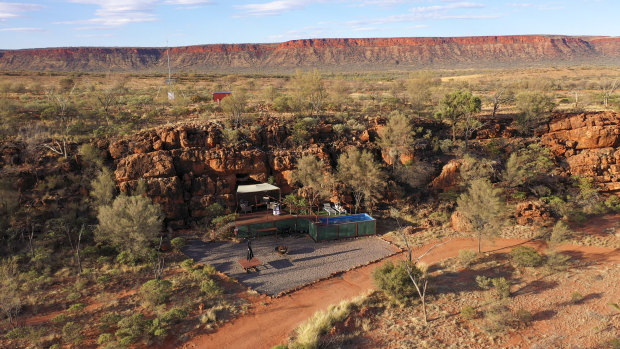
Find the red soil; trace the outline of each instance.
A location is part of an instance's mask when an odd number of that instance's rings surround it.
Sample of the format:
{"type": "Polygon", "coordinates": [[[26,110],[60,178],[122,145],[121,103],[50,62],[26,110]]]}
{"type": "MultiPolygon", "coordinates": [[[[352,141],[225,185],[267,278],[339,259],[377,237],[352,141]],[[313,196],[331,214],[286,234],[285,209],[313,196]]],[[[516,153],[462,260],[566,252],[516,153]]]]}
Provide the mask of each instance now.
{"type": "MultiPolygon", "coordinates": [[[[330,305],[357,296],[374,287],[372,276],[372,272],[382,261],[344,273],[344,274],[312,285],[294,293],[257,306],[251,312],[225,324],[214,333],[196,336],[180,347],[185,348],[260,348],[268,348],[285,342],[293,330],[317,311],[326,309],[330,305]]],[[[477,249],[477,240],[469,238],[457,238],[432,250],[421,261],[427,264],[433,263],[456,256],[461,249],[477,249]]],[[[597,247],[563,246],[560,249],[586,259],[609,262],[620,262],[620,251],[597,247]]],[[[492,252],[506,251],[518,245],[527,245],[542,249],[546,247],[545,243],[516,239],[498,239],[493,243],[483,243],[483,251],[492,252]]],[[[416,248],[414,255],[420,255],[428,250],[432,245],[416,248]]],[[[406,258],[404,253],[389,258],[394,259],[406,258]]]]}

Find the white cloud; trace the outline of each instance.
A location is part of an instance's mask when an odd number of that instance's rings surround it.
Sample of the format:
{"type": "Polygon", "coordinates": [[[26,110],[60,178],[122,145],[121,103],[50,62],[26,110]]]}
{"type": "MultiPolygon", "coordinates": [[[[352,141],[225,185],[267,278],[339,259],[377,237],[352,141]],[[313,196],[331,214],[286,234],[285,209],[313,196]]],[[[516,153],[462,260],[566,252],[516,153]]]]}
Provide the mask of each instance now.
{"type": "Polygon", "coordinates": [[[278,0],[265,3],[257,3],[235,6],[244,11],[247,15],[256,16],[262,16],[279,15],[283,13],[298,9],[301,9],[308,5],[312,3],[317,3],[324,2],[324,0],[278,0]]]}
{"type": "Polygon", "coordinates": [[[347,22],[347,24],[354,26],[365,25],[381,25],[394,23],[413,22],[425,20],[470,19],[486,19],[497,18],[500,16],[494,15],[489,15],[455,14],[451,13],[455,10],[468,9],[477,9],[485,7],[483,4],[470,2],[456,2],[443,5],[422,6],[411,8],[409,13],[365,20],[356,20],[347,22]]]}
{"type": "Polygon", "coordinates": [[[70,0],[70,2],[84,4],[94,5],[98,7],[95,12],[95,18],[83,20],[68,21],[62,22],[57,22],[57,24],[83,24],[98,25],[110,27],[115,27],[125,25],[130,23],[149,22],[156,21],[157,17],[154,13],[154,8],[158,2],[157,0],[70,0]]]}
{"type": "Polygon", "coordinates": [[[36,4],[16,3],[0,2],[0,21],[4,21],[7,19],[18,17],[20,16],[20,13],[27,12],[36,11],[44,8],[44,6],[36,4]]]}
{"type": "Polygon", "coordinates": [[[203,5],[211,4],[215,3],[211,0],[166,0],[165,2],[166,4],[177,5],[186,5],[190,6],[203,5]]]}
{"type": "Polygon", "coordinates": [[[13,27],[11,28],[0,28],[0,32],[41,32],[46,31],[42,28],[28,27],[13,27]]]}
{"type": "Polygon", "coordinates": [[[279,34],[270,35],[268,38],[269,40],[280,41],[292,40],[301,39],[316,38],[325,36],[326,31],[326,27],[314,26],[309,26],[296,30],[290,30],[286,32],[279,34]]]}
{"type": "Polygon", "coordinates": [[[355,32],[372,31],[377,31],[380,29],[376,27],[355,27],[351,29],[355,32]]]}
{"type": "Polygon", "coordinates": [[[360,6],[374,5],[387,6],[393,6],[406,3],[413,2],[420,2],[420,0],[365,0],[361,1],[358,1],[360,6]]]}
{"type": "Polygon", "coordinates": [[[538,10],[555,10],[564,9],[565,7],[561,5],[553,3],[540,3],[536,4],[530,3],[509,3],[511,4],[507,4],[507,6],[517,8],[530,8],[538,10]]]}
{"type": "Polygon", "coordinates": [[[213,3],[213,0],[114,0],[67,0],[70,2],[80,4],[93,5],[98,6],[94,13],[95,17],[90,19],[59,22],[55,24],[67,24],[90,25],[108,27],[117,27],[132,23],[151,22],[159,20],[158,16],[155,13],[155,9],[159,4],[183,6],[180,8],[186,8],[189,6],[199,6],[213,3]]]}

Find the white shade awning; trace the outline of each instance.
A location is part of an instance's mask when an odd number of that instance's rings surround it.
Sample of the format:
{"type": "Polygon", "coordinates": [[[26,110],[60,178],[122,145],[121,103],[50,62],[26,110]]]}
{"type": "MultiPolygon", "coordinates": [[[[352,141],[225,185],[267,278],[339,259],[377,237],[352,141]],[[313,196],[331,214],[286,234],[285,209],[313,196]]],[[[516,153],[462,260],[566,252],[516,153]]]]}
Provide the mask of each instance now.
{"type": "Polygon", "coordinates": [[[268,183],[259,183],[261,184],[245,185],[239,185],[237,191],[237,193],[247,193],[262,192],[276,190],[280,190],[280,188],[276,186],[272,185],[268,183]]]}

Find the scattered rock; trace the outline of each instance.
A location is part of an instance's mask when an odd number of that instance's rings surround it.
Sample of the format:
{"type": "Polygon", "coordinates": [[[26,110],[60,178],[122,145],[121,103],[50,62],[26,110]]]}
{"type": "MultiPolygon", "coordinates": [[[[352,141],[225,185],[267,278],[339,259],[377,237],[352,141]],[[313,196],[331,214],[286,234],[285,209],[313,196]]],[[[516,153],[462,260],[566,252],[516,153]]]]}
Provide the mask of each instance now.
{"type": "Polygon", "coordinates": [[[462,160],[450,160],[442,169],[442,171],[439,176],[434,179],[429,185],[431,189],[445,191],[451,189],[455,187],[459,184],[460,180],[460,168],[462,165],[462,160]]]}
{"type": "Polygon", "coordinates": [[[542,226],[549,226],[552,222],[552,217],[550,212],[544,206],[541,202],[537,201],[530,201],[528,202],[523,202],[518,204],[516,210],[515,214],[516,222],[521,225],[530,225],[534,224],[542,226]]]}

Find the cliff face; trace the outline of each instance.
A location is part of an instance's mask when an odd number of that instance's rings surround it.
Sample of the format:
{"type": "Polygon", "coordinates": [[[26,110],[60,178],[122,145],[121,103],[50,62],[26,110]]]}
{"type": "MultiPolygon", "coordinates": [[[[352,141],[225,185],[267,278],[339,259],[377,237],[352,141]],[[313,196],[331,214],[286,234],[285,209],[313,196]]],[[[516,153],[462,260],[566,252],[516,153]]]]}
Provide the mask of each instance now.
{"type": "Polygon", "coordinates": [[[601,113],[599,114],[582,114],[563,119],[555,120],[550,123],[548,132],[542,136],[542,141],[560,160],[563,168],[572,175],[590,177],[605,191],[612,192],[620,192],[620,114],[612,113],[601,113]]]}
{"type": "MultiPolygon", "coordinates": [[[[252,143],[241,147],[231,147],[223,144],[220,126],[212,123],[155,129],[101,146],[115,161],[115,176],[121,190],[132,192],[140,178],[146,179],[147,194],[165,210],[168,225],[180,227],[206,216],[205,206],[219,202],[232,208],[236,207],[235,188],[249,178],[262,182],[273,176],[276,185],[281,188],[283,194],[289,193],[294,184],[291,179],[291,173],[301,155],[311,154],[321,159],[327,167],[332,165],[335,151],[340,152],[349,147],[363,148],[369,145],[367,137],[336,139],[329,141],[318,141],[302,149],[285,147],[287,135],[277,123],[267,124],[264,130],[252,134],[252,143]]],[[[547,130],[542,136],[542,141],[554,154],[565,175],[592,177],[603,192],[612,193],[620,191],[620,113],[589,113],[555,119],[547,125],[547,130]]],[[[454,161],[447,164],[439,176],[433,180],[431,187],[442,188],[453,186],[458,180],[460,162],[454,161]]],[[[321,140],[321,129],[313,137],[321,140]]],[[[329,131],[327,127],[323,127],[324,133],[329,131]]],[[[370,131],[376,136],[376,128],[370,131]]]]}
{"type": "Polygon", "coordinates": [[[252,134],[253,142],[259,147],[231,147],[223,144],[219,126],[211,123],[202,125],[161,128],[136,135],[130,139],[121,139],[104,147],[116,163],[115,178],[122,192],[130,192],[136,188],[139,179],[145,179],[148,195],[156,202],[160,204],[165,213],[167,224],[176,227],[183,227],[189,222],[201,219],[207,215],[205,207],[217,202],[232,208],[236,207],[236,186],[250,180],[265,182],[272,175],[276,185],[280,187],[283,195],[291,192],[291,171],[295,166],[298,158],[306,154],[312,154],[322,159],[326,164],[330,164],[329,153],[324,144],[313,144],[303,150],[293,149],[281,149],[273,145],[284,143],[286,136],[277,124],[269,125],[263,132],[252,134]]]}
{"type": "MultiPolygon", "coordinates": [[[[330,68],[344,70],[362,69],[375,70],[399,68],[403,69],[453,67],[493,67],[562,64],[620,64],[620,38],[604,37],[530,36],[502,36],[423,38],[327,39],[294,40],[276,44],[225,44],[178,47],[170,49],[171,66],[176,70],[190,70],[207,72],[282,71],[308,67],[330,68]]],[[[166,48],[107,48],[82,47],[78,48],[62,48],[11,50],[0,51],[0,70],[65,71],[164,71],[167,63],[166,48]]]]}

